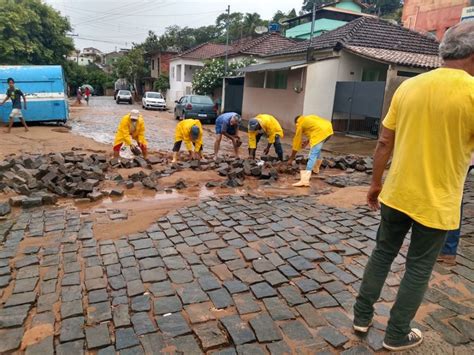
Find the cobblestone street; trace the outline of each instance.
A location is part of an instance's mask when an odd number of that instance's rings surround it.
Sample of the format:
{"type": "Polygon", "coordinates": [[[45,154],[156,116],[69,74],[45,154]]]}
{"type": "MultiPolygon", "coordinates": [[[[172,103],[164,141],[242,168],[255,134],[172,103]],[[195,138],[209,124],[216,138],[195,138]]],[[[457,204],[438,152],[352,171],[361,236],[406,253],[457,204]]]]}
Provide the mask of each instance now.
{"type": "MultiPolygon", "coordinates": [[[[265,199],[253,197],[231,196],[204,200],[197,205],[180,209],[150,225],[148,229],[116,239],[95,241],[94,224],[98,218],[127,219],[123,211],[100,209],[85,214],[73,209],[31,209],[0,223],[0,350],[1,354],[25,350],[26,354],[134,354],[179,353],[250,354],[319,353],[366,354],[381,351],[386,322],[403,272],[407,242],[395,262],[375,311],[375,321],[366,338],[360,338],[351,331],[352,307],[368,257],[375,244],[378,216],[364,208],[346,209],[317,205],[313,196],[265,199]]],[[[450,269],[437,265],[430,288],[416,318],[417,325],[426,332],[427,338],[422,347],[415,349],[412,353],[473,353],[474,281],[474,247],[472,243],[474,220],[472,177],[466,182],[464,232],[472,237],[463,238],[456,266],[450,269]]]]}

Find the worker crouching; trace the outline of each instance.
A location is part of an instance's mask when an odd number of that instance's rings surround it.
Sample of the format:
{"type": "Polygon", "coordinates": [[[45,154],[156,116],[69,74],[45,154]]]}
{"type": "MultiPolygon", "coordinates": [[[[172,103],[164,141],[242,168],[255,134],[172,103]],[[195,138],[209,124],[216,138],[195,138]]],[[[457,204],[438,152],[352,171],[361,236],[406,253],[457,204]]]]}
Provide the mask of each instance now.
{"type": "Polygon", "coordinates": [[[311,147],[306,168],[305,170],[300,171],[300,181],[294,184],[295,187],[306,187],[310,186],[310,179],[313,172],[318,174],[322,163],[321,152],[324,142],[333,134],[333,130],[331,122],[316,115],[307,115],[305,116],[297,116],[295,119],[296,129],[293,141],[293,150],[290,158],[287,164],[291,164],[299,150],[303,148],[309,143],[311,147]],[[304,135],[308,140],[303,145],[302,141],[304,135]]]}
{"type": "Polygon", "coordinates": [[[203,147],[202,142],[203,129],[200,121],[195,119],[186,119],[179,122],[176,127],[175,138],[175,142],[173,148],[173,158],[172,162],[174,163],[178,161],[178,156],[183,140],[189,153],[189,159],[195,159],[199,160],[201,157],[203,147]],[[194,145],[194,151],[192,150],[194,145]]]}
{"type": "Polygon", "coordinates": [[[145,159],[147,156],[147,142],[145,138],[145,124],[142,116],[138,110],[132,110],[129,114],[125,115],[121,120],[116,133],[113,150],[114,153],[114,157],[119,157],[121,148],[124,144],[130,147],[135,154],[139,147],[145,159]]]}
{"type": "Polygon", "coordinates": [[[260,114],[255,117],[250,119],[248,124],[249,156],[251,159],[255,159],[257,145],[262,136],[265,134],[268,140],[268,144],[264,151],[264,155],[268,155],[271,146],[274,145],[274,148],[279,160],[283,162],[283,150],[281,140],[284,135],[283,130],[277,119],[271,115],[265,114],[260,114]]]}

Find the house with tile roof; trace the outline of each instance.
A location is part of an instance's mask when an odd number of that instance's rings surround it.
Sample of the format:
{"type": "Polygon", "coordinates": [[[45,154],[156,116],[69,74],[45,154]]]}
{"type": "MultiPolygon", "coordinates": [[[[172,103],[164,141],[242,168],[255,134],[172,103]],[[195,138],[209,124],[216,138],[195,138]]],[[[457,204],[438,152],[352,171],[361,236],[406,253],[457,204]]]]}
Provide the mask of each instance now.
{"type": "Polygon", "coordinates": [[[395,90],[403,80],[440,66],[441,62],[438,55],[438,42],[432,38],[380,19],[369,17],[361,17],[339,28],[309,40],[293,44],[284,49],[275,51],[265,56],[266,63],[254,65],[242,69],[245,76],[242,109],[242,117],[247,119],[263,112],[272,114],[279,119],[283,127],[289,130],[293,129],[293,120],[296,115],[305,114],[316,114],[332,121],[336,130],[372,137],[377,136],[381,118],[387,110],[395,90]]]}

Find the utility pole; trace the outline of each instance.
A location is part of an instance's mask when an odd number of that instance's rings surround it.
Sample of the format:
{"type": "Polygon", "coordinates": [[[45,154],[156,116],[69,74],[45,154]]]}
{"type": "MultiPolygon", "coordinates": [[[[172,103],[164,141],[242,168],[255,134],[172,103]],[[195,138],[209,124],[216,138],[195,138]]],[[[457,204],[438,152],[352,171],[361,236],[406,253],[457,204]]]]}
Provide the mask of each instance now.
{"type": "Polygon", "coordinates": [[[312,19],[311,26],[310,39],[307,51],[307,61],[310,61],[310,54],[312,46],[312,40],[314,33],[315,20],[316,8],[316,1],[313,2],[312,11],[312,19]]]}
{"type": "Polygon", "coordinates": [[[230,5],[228,5],[227,10],[226,30],[226,42],[225,61],[225,75],[227,75],[228,67],[228,55],[229,37],[229,29],[230,11],[230,5]]]}

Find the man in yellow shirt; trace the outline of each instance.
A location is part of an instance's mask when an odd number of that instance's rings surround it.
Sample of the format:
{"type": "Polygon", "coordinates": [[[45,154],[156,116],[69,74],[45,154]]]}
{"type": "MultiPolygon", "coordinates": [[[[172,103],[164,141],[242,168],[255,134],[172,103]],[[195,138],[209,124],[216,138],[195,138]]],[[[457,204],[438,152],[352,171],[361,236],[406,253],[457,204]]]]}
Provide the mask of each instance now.
{"type": "Polygon", "coordinates": [[[114,152],[114,157],[119,157],[120,150],[124,144],[132,147],[132,149],[135,148],[135,143],[132,141],[135,140],[138,144],[145,159],[147,155],[147,142],[145,138],[145,125],[144,120],[142,116],[138,110],[134,109],[128,114],[124,116],[121,120],[118,128],[116,133],[113,150],[114,152]]]}
{"type": "Polygon", "coordinates": [[[200,121],[196,119],[186,119],[179,122],[176,127],[175,136],[175,141],[173,149],[173,158],[172,163],[177,162],[178,158],[178,154],[181,147],[183,140],[189,153],[189,159],[200,159],[202,151],[202,133],[203,135],[202,125],[200,121]],[[194,145],[194,151],[192,150],[194,145]]]}
{"type": "Polygon", "coordinates": [[[271,147],[273,144],[276,153],[280,161],[283,161],[283,150],[281,140],[284,136],[283,130],[277,119],[273,116],[268,114],[260,114],[249,120],[248,127],[249,155],[251,159],[255,159],[257,144],[264,133],[268,140],[268,144],[264,151],[264,155],[268,154],[271,147]]]}
{"type": "Polygon", "coordinates": [[[474,22],[467,22],[455,26],[447,31],[440,46],[440,54],[444,62],[443,67],[404,81],[394,94],[389,111],[384,120],[381,135],[375,152],[372,183],[367,196],[368,205],[374,210],[381,206],[381,221],[377,234],[376,245],[367,264],[354,309],[354,330],[366,333],[372,322],[374,308],[394,259],[398,254],[407,233],[411,228],[411,238],[406,260],[406,271],[401,281],[396,300],[391,310],[383,345],[387,350],[400,351],[419,345],[423,339],[421,331],[409,326],[422,302],[434,265],[444,243],[447,231],[459,227],[462,190],[471,154],[474,149],[474,28],[474,22]],[[393,150],[393,157],[389,172],[382,185],[382,175],[393,150]]]}
{"type": "Polygon", "coordinates": [[[323,144],[333,133],[332,125],[330,121],[315,115],[309,115],[305,116],[298,116],[295,118],[296,130],[293,140],[293,151],[287,164],[291,164],[299,150],[302,149],[303,144],[302,142],[303,136],[306,136],[308,140],[304,145],[305,146],[309,143],[311,148],[307,163],[306,170],[300,171],[300,181],[294,184],[295,187],[306,187],[310,186],[310,180],[313,169],[316,174],[318,173],[322,162],[321,155],[323,144]]]}

